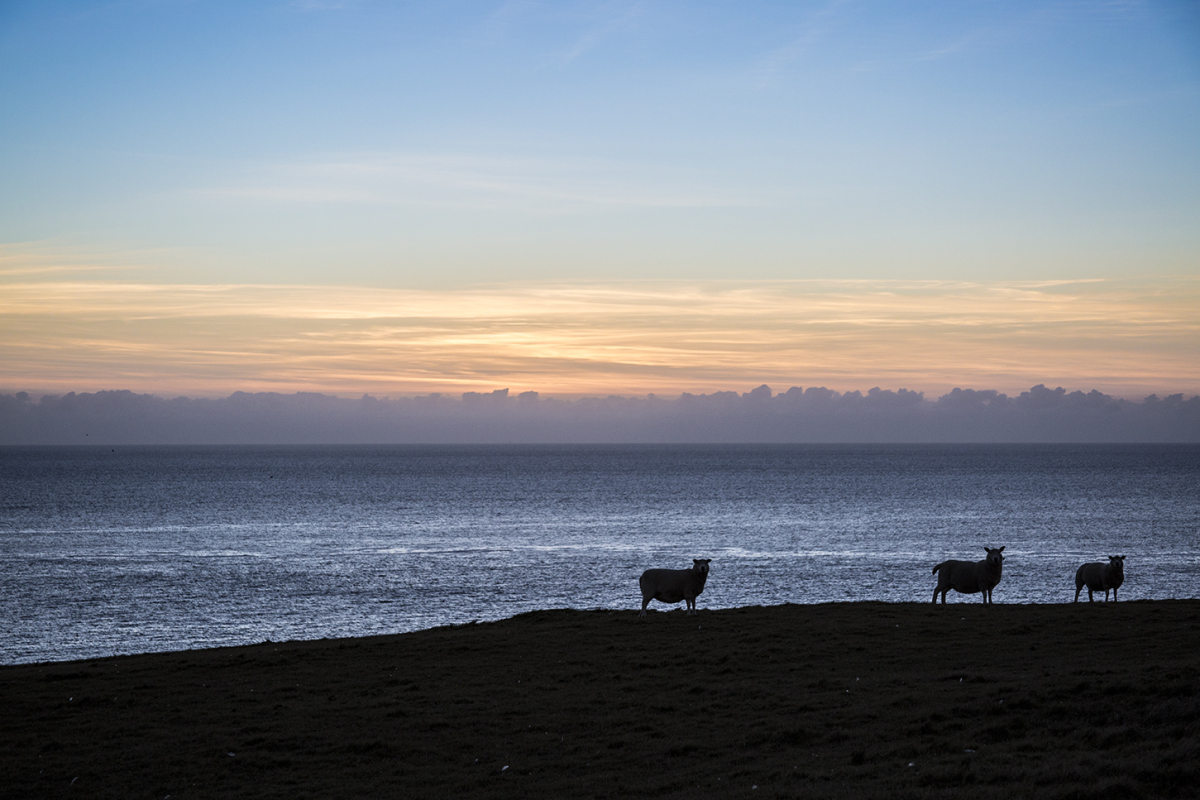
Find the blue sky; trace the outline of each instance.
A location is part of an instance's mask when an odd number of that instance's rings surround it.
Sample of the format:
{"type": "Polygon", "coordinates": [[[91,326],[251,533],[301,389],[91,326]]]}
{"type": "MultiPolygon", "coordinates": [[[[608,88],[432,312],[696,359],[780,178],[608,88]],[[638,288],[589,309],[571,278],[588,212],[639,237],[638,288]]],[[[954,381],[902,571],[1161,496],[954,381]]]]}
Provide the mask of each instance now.
{"type": "MultiPolygon", "coordinates": [[[[440,292],[439,309],[483,286],[683,284],[689,291],[736,282],[863,281],[877,294],[888,281],[970,283],[983,292],[1007,282],[1111,281],[1148,298],[1194,292],[1200,267],[1200,13],[1194,3],[1114,2],[781,3],[611,2],[548,3],[145,2],[7,3],[0,7],[0,279],[45,287],[52,306],[63,282],[89,281],[118,294],[123,286],[321,286],[440,292]]],[[[108,388],[236,390],[238,377],[192,376],[181,383],[123,367],[108,388]]],[[[1176,379],[1197,363],[1196,318],[1173,311],[1172,355],[1176,379]]],[[[60,363],[9,350],[32,366],[0,377],[11,390],[54,384],[60,363]]],[[[24,311],[0,308],[9,349],[28,333],[24,311]]],[[[1122,377],[1107,368],[1074,377],[1121,394],[1122,377]]],[[[68,343],[87,361],[87,339],[110,336],[115,315],[68,343]]],[[[484,389],[506,375],[411,383],[484,389]]],[[[1009,376],[1020,389],[1064,373],[1051,359],[1041,376],[1009,376]]],[[[794,382],[834,381],[799,361],[794,382]]],[[[1165,373],[1129,384],[1187,388],[1165,373]]],[[[865,381],[879,351],[846,380],[865,381]]],[[[612,390],[654,391],[651,379],[612,390]]],[[[162,320],[157,339],[183,330],[162,320]]],[[[100,376],[74,378],[97,389],[100,376]]]]}

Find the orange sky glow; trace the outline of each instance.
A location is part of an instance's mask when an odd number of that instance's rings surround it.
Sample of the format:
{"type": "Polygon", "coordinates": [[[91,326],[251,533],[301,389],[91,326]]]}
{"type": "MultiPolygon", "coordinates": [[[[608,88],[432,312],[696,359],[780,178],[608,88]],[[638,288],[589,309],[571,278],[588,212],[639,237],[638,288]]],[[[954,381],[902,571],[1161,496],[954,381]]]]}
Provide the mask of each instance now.
{"type": "Polygon", "coordinates": [[[222,396],[238,390],[389,396],[508,389],[562,397],[746,391],[764,382],[779,392],[793,386],[824,386],[838,391],[905,388],[935,396],[956,387],[1019,392],[1039,382],[1139,399],[1151,393],[1200,393],[1200,280],[1192,278],[971,283],[946,281],[666,281],[591,283],[510,283],[445,290],[416,290],[294,285],[171,285],[101,280],[56,280],[12,270],[0,291],[0,391],[42,393],[123,389],[169,396],[222,396]]]}

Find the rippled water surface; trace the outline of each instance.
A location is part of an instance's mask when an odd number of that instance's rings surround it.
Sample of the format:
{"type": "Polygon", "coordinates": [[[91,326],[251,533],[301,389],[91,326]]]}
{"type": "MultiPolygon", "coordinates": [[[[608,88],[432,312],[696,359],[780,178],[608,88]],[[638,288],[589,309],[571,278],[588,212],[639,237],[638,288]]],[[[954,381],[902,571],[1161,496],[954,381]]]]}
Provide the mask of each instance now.
{"type": "MultiPolygon", "coordinates": [[[[647,566],[686,567],[695,556],[714,559],[701,607],[864,600],[930,601],[933,589],[932,565],[947,558],[982,559],[984,545],[1006,547],[1005,577],[995,592],[996,602],[1070,602],[1076,566],[1114,553],[1128,556],[1122,600],[1200,596],[1200,446],[942,446],[609,446],[158,448],[0,448],[0,663],[10,663],[284,640],[397,632],[551,608],[637,608],[637,577],[647,566]]],[[[950,594],[950,602],[979,602],[979,597],[950,594]]]]}

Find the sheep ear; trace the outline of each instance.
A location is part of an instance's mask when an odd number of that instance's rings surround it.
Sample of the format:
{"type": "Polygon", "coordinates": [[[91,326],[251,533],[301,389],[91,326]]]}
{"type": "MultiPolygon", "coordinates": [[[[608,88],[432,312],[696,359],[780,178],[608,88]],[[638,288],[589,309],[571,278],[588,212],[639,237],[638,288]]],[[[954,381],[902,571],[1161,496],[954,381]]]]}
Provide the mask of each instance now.
{"type": "Polygon", "coordinates": [[[999,549],[999,552],[1002,552],[1005,548],[1005,546],[1001,546],[999,549]]]}

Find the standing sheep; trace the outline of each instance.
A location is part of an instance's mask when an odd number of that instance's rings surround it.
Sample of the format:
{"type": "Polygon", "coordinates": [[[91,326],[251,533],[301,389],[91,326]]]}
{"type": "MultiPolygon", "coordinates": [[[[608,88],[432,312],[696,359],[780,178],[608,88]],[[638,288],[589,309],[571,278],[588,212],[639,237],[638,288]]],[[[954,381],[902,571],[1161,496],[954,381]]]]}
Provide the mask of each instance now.
{"type": "Polygon", "coordinates": [[[1123,584],[1124,576],[1123,569],[1124,555],[1109,556],[1109,564],[1101,562],[1083,564],[1077,570],[1075,579],[1076,589],[1074,602],[1078,602],[1080,593],[1086,584],[1088,591],[1089,602],[1093,602],[1093,591],[1105,590],[1105,602],[1108,602],[1108,593],[1111,588],[1113,595],[1113,602],[1117,602],[1117,590],[1123,584]]]}
{"type": "Polygon", "coordinates": [[[933,573],[938,574],[938,582],[933,595],[933,601],[936,605],[939,592],[945,605],[948,589],[967,594],[982,592],[982,599],[985,604],[992,604],[992,590],[1001,580],[1004,546],[997,549],[985,547],[987,554],[986,560],[974,562],[951,560],[943,562],[933,568],[933,573]]]}
{"type": "Polygon", "coordinates": [[[668,603],[676,603],[686,600],[688,616],[696,613],[696,598],[704,589],[708,575],[711,559],[694,559],[692,568],[683,570],[651,569],[645,571],[638,580],[642,595],[642,607],[639,617],[645,617],[648,604],[653,599],[668,603]]]}

